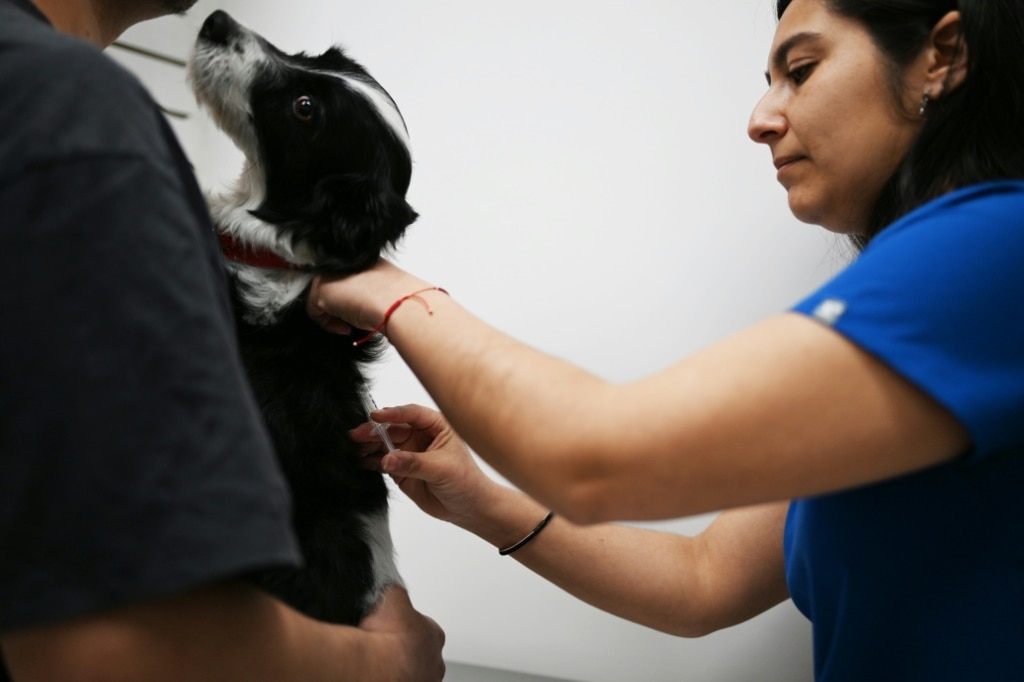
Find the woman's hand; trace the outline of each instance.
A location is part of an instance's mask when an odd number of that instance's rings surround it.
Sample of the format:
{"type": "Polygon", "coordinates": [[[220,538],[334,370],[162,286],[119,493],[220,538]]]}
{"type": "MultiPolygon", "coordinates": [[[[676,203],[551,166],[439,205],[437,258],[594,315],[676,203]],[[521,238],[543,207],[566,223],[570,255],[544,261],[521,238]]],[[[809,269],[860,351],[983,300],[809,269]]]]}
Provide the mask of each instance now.
{"type": "Polygon", "coordinates": [[[320,274],[313,279],[307,297],[307,314],[328,332],[349,336],[355,330],[371,330],[381,323],[388,308],[400,298],[430,285],[381,258],[376,265],[366,271],[342,278],[332,278],[320,274]]]}
{"type": "Polygon", "coordinates": [[[419,405],[383,408],[373,413],[374,421],[392,423],[388,436],[399,450],[381,455],[379,439],[372,433],[370,424],[362,425],[350,433],[352,439],[367,445],[366,465],[391,475],[402,491],[428,514],[470,530],[485,516],[482,510],[495,503],[502,488],[480,469],[466,445],[440,413],[419,405]]]}

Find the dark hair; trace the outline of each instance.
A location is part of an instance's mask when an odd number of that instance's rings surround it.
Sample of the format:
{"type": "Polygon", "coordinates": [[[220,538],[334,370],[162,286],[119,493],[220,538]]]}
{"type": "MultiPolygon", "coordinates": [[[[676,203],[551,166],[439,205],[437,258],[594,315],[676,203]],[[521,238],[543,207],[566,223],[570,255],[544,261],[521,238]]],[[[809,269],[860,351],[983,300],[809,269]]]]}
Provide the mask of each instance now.
{"type": "MultiPolygon", "coordinates": [[[[961,12],[961,49],[966,49],[967,77],[960,87],[931,102],[920,134],[876,200],[865,235],[853,238],[856,245],[861,248],[885,226],[921,205],[949,191],[980,182],[1012,178],[1024,178],[1024,2],[1020,0],[821,0],[830,12],[861,22],[892,67],[890,77],[903,96],[901,70],[920,54],[938,21],[952,10],[961,12]]],[[[777,0],[776,16],[780,19],[793,0],[777,0]]]]}

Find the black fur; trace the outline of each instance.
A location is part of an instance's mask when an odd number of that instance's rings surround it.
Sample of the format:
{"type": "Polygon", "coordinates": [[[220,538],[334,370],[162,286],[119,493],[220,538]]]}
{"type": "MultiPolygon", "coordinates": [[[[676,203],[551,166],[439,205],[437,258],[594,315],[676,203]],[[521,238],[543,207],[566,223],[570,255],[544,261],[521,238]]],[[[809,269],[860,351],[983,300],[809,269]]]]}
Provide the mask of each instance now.
{"type": "Polygon", "coordinates": [[[364,529],[355,514],[382,510],[387,504],[387,490],[380,474],[362,469],[356,445],[347,437],[347,432],[365,420],[357,389],[365,380],[357,364],[372,360],[379,344],[354,348],[350,339],[327,334],[309,320],[301,304],[290,307],[279,323],[270,326],[245,323],[238,311],[240,345],[248,374],[273,439],[279,460],[293,495],[293,523],[306,563],[301,569],[278,568],[259,572],[255,578],[264,587],[311,617],[336,623],[357,624],[365,614],[364,600],[372,585],[372,564],[364,529]]]}
{"type": "MultiPolygon", "coordinates": [[[[380,90],[366,70],[335,47],[318,57],[287,55],[219,11],[209,17],[201,30],[189,75],[198,98],[245,153],[255,173],[236,195],[211,200],[215,224],[253,248],[270,248],[286,259],[300,252],[313,255],[308,270],[348,274],[375,264],[382,250],[394,245],[417,216],[404,198],[411,177],[411,159],[400,132],[381,115],[380,106],[339,77],[340,73],[380,90]],[[225,94],[240,84],[245,86],[245,97],[225,94]],[[238,209],[256,199],[259,206],[250,210],[238,209]]],[[[379,583],[362,515],[385,512],[388,494],[381,474],[363,470],[357,448],[346,433],[366,420],[359,394],[366,382],[361,366],[374,360],[382,348],[378,340],[354,348],[352,339],[327,334],[307,317],[302,295],[277,310],[261,311],[253,303],[255,290],[281,273],[229,263],[242,357],[292,492],[295,530],[306,560],[303,568],[263,570],[253,577],[260,585],[313,618],[356,625],[363,617],[379,583]]]]}
{"type": "Polygon", "coordinates": [[[417,215],[404,199],[411,177],[411,162],[407,151],[365,101],[340,87],[337,78],[303,70],[315,64],[317,69],[366,74],[365,70],[335,47],[316,60],[303,55],[294,58],[291,70],[265,69],[252,91],[252,108],[257,130],[269,132],[260,136],[261,155],[267,183],[266,199],[253,215],[278,226],[296,242],[305,242],[317,249],[320,269],[343,273],[357,272],[374,264],[382,247],[395,242],[417,215]],[[304,95],[312,98],[319,114],[310,122],[301,122],[291,113],[295,98],[304,95]]]}

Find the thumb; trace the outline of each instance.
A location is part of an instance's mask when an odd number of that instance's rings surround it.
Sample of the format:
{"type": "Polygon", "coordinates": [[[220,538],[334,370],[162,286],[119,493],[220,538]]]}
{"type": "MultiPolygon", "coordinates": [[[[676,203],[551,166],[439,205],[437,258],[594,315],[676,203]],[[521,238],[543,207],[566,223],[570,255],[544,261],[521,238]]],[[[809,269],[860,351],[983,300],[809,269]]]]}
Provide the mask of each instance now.
{"type": "Polygon", "coordinates": [[[428,451],[424,453],[401,451],[392,451],[383,457],[380,464],[384,473],[389,474],[405,495],[431,516],[460,525],[477,516],[477,507],[486,499],[493,484],[474,463],[468,451],[464,451],[460,446],[428,451]]]}
{"type": "Polygon", "coordinates": [[[426,453],[403,451],[390,451],[380,461],[381,472],[391,476],[403,491],[415,499],[420,495],[417,491],[424,489],[430,492],[430,496],[454,492],[461,489],[461,485],[454,482],[461,479],[458,466],[436,451],[430,451],[426,453]],[[422,485],[411,487],[407,486],[407,481],[417,481],[422,485]]]}
{"type": "Polygon", "coordinates": [[[445,475],[431,458],[421,458],[418,453],[400,451],[391,451],[381,461],[381,469],[385,474],[389,474],[401,490],[418,506],[430,515],[445,520],[451,520],[450,482],[445,479],[445,475]]]}
{"type": "Polygon", "coordinates": [[[432,471],[430,466],[419,455],[420,453],[396,450],[388,453],[381,459],[380,466],[383,473],[402,478],[413,478],[430,482],[436,477],[437,473],[432,471]]]}

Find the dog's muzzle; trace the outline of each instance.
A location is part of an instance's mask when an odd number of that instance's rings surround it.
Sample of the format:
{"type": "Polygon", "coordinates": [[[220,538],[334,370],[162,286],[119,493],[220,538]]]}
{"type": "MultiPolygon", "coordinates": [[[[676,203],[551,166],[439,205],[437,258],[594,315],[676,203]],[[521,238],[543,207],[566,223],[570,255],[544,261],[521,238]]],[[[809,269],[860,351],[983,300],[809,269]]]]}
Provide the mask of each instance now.
{"type": "Polygon", "coordinates": [[[216,10],[209,15],[202,26],[199,35],[199,39],[213,44],[228,45],[234,37],[243,32],[242,27],[232,17],[222,10],[216,10]]]}

